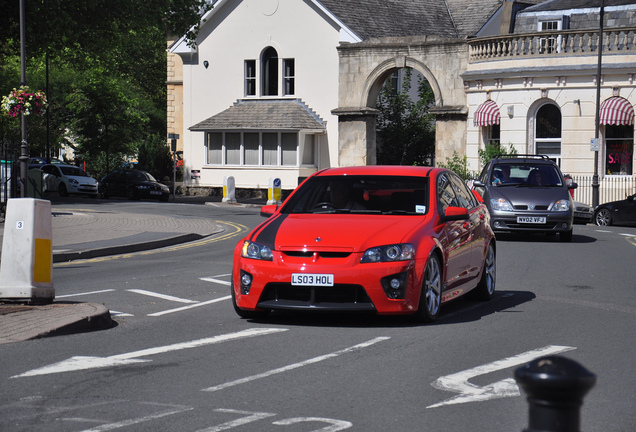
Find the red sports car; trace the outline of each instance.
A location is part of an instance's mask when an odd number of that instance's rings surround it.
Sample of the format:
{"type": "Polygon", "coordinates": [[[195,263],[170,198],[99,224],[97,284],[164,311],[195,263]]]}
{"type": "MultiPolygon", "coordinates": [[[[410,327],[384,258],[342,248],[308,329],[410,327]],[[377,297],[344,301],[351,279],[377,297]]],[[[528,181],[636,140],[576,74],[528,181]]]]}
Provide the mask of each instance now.
{"type": "Polygon", "coordinates": [[[237,244],[234,254],[231,295],[236,312],[243,318],[262,318],[273,310],[372,312],[385,315],[411,314],[427,323],[438,318],[442,304],[472,291],[479,299],[488,300],[494,295],[496,276],[496,244],[487,209],[454,172],[439,168],[404,166],[363,166],[321,170],[307,179],[279,206],[271,205],[263,207],[262,214],[269,217],[237,244]]]}

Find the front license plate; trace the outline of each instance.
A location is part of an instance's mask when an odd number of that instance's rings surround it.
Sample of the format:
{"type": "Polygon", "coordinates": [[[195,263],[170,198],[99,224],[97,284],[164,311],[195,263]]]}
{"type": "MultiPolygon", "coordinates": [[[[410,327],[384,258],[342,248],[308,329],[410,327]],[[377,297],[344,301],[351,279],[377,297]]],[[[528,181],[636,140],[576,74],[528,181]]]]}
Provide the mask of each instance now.
{"type": "Polygon", "coordinates": [[[292,276],[292,286],[334,286],[334,274],[301,274],[294,273],[292,276]]]}
{"type": "Polygon", "coordinates": [[[159,191],[150,191],[150,194],[155,195],[159,195],[163,192],[159,191]]]}
{"type": "Polygon", "coordinates": [[[518,223],[537,224],[545,224],[546,222],[546,217],[528,217],[519,216],[517,217],[517,221],[518,223]]]}

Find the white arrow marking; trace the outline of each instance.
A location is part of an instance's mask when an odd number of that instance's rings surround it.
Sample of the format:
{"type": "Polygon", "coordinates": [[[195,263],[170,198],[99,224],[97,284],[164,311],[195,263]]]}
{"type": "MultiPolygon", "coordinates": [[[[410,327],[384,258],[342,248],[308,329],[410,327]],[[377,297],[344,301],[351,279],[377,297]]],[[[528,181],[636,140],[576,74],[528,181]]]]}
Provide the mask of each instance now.
{"type": "Polygon", "coordinates": [[[239,332],[222,335],[186,342],[152,348],[106,357],[76,356],[64,361],[40,368],[29,371],[19,375],[10,377],[15,378],[48,374],[117,366],[152,361],[136,358],[185,349],[193,348],[234,340],[259,336],[286,331],[289,329],[275,328],[264,328],[262,329],[255,328],[243,330],[239,332]]]}
{"type": "Polygon", "coordinates": [[[526,363],[542,356],[556,354],[577,349],[573,347],[551,345],[540,349],[533,350],[464,371],[441,377],[431,384],[435,388],[442,390],[455,392],[460,394],[450,399],[427,407],[432,408],[447,405],[490,400],[498,398],[519,396],[520,393],[514,379],[510,378],[481,387],[468,382],[471,378],[526,363]]]}

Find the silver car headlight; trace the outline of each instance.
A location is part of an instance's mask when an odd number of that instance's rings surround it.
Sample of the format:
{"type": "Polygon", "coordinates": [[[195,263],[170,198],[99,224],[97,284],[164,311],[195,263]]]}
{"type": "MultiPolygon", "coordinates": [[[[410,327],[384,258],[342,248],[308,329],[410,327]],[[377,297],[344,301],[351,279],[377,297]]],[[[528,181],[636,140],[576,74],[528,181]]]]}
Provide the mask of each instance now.
{"type": "Polygon", "coordinates": [[[265,245],[260,244],[246,240],[243,244],[241,255],[241,257],[261,260],[272,261],[273,259],[272,251],[270,247],[265,245]]]}
{"type": "Polygon", "coordinates": [[[512,206],[506,199],[502,198],[497,198],[499,199],[491,199],[491,207],[493,211],[514,211],[512,206]]]}
{"type": "Polygon", "coordinates": [[[70,184],[74,184],[75,185],[79,184],[79,181],[75,179],[71,178],[67,180],[70,184]]]}
{"type": "Polygon", "coordinates": [[[360,263],[394,262],[395,261],[405,261],[413,259],[415,251],[412,245],[407,243],[399,244],[380,246],[367,249],[364,253],[360,263]]]}
{"type": "Polygon", "coordinates": [[[568,200],[558,200],[553,206],[551,211],[559,212],[568,211],[570,210],[570,201],[568,200]]]}

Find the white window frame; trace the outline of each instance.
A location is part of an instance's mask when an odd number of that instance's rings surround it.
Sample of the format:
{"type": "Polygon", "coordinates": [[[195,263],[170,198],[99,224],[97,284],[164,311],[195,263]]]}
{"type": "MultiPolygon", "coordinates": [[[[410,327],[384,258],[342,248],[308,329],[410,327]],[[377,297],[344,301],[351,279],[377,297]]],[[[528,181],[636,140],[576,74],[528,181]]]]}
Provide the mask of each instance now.
{"type": "MultiPolygon", "coordinates": [[[[547,37],[539,37],[539,53],[547,53],[549,54],[555,52],[560,53],[561,51],[562,36],[556,36],[552,35],[547,37]]],[[[551,18],[541,19],[537,21],[537,32],[548,32],[559,31],[563,29],[563,17],[551,18]],[[545,28],[549,26],[554,26],[557,28],[545,28]]]]}

